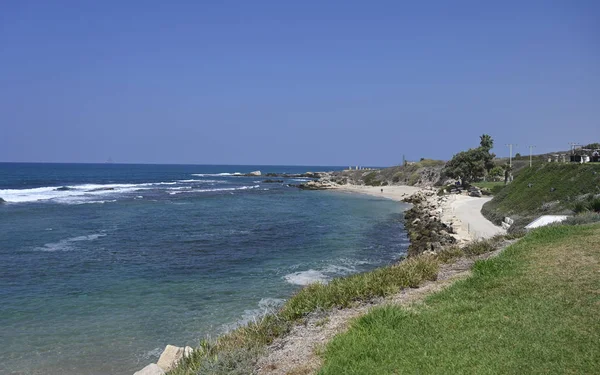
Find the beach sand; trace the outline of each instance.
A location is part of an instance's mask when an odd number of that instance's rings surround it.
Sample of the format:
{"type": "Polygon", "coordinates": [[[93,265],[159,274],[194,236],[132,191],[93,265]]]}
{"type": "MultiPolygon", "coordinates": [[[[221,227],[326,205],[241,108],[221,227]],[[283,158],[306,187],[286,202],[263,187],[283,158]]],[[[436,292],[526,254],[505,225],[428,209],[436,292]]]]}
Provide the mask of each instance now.
{"type": "MultiPolygon", "coordinates": [[[[489,238],[497,234],[503,234],[507,232],[503,229],[495,225],[485,218],[481,213],[481,206],[492,198],[481,197],[481,198],[452,194],[454,195],[446,195],[443,200],[435,195],[429,201],[442,209],[441,220],[452,225],[456,233],[456,237],[459,243],[465,243],[472,240],[489,238]]],[[[409,196],[419,191],[435,191],[430,189],[411,186],[390,186],[378,187],[358,185],[342,185],[335,188],[336,190],[370,195],[400,201],[409,196]]]]}
{"type": "Polygon", "coordinates": [[[379,187],[359,185],[341,185],[335,188],[337,190],[365,194],[391,199],[397,201],[402,201],[402,199],[407,197],[419,191],[425,190],[422,188],[410,186],[387,186],[379,187]]]}

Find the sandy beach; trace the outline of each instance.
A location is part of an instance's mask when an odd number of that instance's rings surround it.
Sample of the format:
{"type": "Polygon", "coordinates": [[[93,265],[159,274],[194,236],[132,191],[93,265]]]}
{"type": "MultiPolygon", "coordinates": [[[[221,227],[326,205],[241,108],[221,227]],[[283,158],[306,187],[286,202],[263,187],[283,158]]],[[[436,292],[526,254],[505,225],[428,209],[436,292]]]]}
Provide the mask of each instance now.
{"type": "MultiPolygon", "coordinates": [[[[495,225],[485,218],[481,213],[481,207],[492,198],[486,197],[479,198],[462,195],[448,195],[441,197],[435,195],[429,200],[441,209],[441,220],[452,225],[456,233],[456,237],[459,242],[465,243],[475,239],[482,239],[489,238],[497,234],[503,234],[507,232],[503,229],[495,225]]],[[[338,190],[381,197],[399,201],[419,191],[432,191],[431,189],[409,186],[392,186],[378,187],[358,185],[343,185],[335,188],[338,190]]]]}

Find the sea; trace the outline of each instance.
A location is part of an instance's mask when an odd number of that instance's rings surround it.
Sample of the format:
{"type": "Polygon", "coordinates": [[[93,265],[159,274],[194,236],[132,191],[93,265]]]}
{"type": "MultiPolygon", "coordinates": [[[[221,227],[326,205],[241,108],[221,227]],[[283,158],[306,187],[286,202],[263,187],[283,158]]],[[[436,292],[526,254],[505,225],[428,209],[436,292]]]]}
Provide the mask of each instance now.
{"type": "Polygon", "coordinates": [[[277,309],[291,295],[305,285],[368,270],[397,261],[404,256],[409,243],[402,222],[405,204],[375,197],[336,191],[304,191],[292,186],[308,179],[265,177],[265,173],[299,173],[344,169],[330,166],[166,165],[0,163],[0,228],[0,374],[128,375],[157,360],[166,344],[195,346],[203,339],[217,336],[277,309]],[[264,176],[240,176],[259,169],[264,176]],[[267,183],[266,178],[284,181],[267,183]]]}

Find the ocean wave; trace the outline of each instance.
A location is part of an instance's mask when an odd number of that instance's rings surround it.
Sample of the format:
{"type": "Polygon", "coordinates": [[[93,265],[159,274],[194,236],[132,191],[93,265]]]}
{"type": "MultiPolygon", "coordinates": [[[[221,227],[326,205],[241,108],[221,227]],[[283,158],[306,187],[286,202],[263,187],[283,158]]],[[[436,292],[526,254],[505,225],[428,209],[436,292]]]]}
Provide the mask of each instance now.
{"type": "Polygon", "coordinates": [[[200,177],[221,176],[239,176],[243,174],[239,172],[235,172],[233,173],[225,173],[207,174],[192,174],[190,175],[200,177]]]}
{"type": "Polygon", "coordinates": [[[255,185],[253,186],[246,186],[227,188],[218,188],[196,189],[179,189],[176,191],[169,191],[168,194],[171,195],[175,195],[183,193],[193,193],[214,192],[235,191],[242,190],[255,189],[260,187],[259,185],[255,185]]]}
{"type": "Polygon", "coordinates": [[[258,303],[258,308],[245,310],[240,319],[233,323],[227,324],[226,323],[223,327],[227,333],[228,332],[242,326],[244,326],[251,322],[257,321],[266,315],[275,313],[285,302],[285,299],[271,298],[262,298],[258,303]]]}
{"type": "Polygon", "coordinates": [[[61,240],[57,242],[47,243],[40,247],[35,248],[35,250],[52,252],[57,251],[69,251],[75,249],[75,242],[90,241],[96,240],[107,235],[104,233],[97,233],[93,234],[73,237],[61,240]]]}
{"type": "Polygon", "coordinates": [[[329,265],[321,270],[311,269],[304,271],[295,272],[288,274],[283,277],[287,282],[291,284],[305,286],[314,283],[321,283],[326,284],[333,278],[347,275],[356,272],[355,268],[351,266],[333,265],[329,265]]]}
{"type": "MultiPolygon", "coordinates": [[[[0,195],[7,203],[25,203],[43,201],[51,201],[57,203],[71,204],[94,203],[90,201],[100,202],[97,198],[101,196],[125,194],[140,191],[159,189],[171,189],[175,190],[192,189],[192,186],[169,187],[181,183],[174,181],[172,182],[159,182],[132,184],[85,184],[54,187],[56,186],[25,189],[6,189],[0,190],[0,195]]],[[[217,180],[211,180],[210,183],[217,183],[217,180]]]]}
{"type": "Polygon", "coordinates": [[[85,196],[91,197],[104,195],[131,192],[133,191],[151,189],[151,184],[85,184],[62,187],[45,187],[26,189],[6,189],[0,190],[0,195],[6,202],[13,203],[23,203],[40,201],[55,200],[61,203],[78,203],[85,196]],[[73,198],[79,196],[79,201],[73,198]]]}
{"type": "Polygon", "coordinates": [[[296,285],[300,285],[305,286],[314,283],[322,283],[326,284],[329,280],[329,279],[325,274],[320,271],[310,269],[306,271],[297,272],[289,274],[284,276],[284,278],[288,283],[296,285]]]}
{"type": "Polygon", "coordinates": [[[193,192],[210,192],[229,191],[246,190],[251,189],[255,189],[261,187],[258,185],[254,185],[252,186],[244,186],[232,188],[222,188],[202,189],[195,189],[191,191],[193,192]]]}
{"type": "Polygon", "coordinates": [[[224,180],[220,180],[202,179],[188,179],[184,180],[179,180],[176,182],[183,183],[221,183],[228,182],[224,180]]]}

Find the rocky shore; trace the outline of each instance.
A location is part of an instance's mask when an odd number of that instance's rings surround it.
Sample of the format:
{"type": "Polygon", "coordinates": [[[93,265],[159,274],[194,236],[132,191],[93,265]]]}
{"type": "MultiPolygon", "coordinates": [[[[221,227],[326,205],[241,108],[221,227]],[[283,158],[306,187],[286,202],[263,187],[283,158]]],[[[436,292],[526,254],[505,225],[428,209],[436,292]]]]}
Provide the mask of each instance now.
{"type": "Polygon", "coordinates": [[[405,228],[411,241],[408,250],[408,256],[415,256],[426,252],[434,254],[458,242],[456,233],[451,223],[443,222],[443,207],[447,199],[445,196],[439,197],[431,190],[422,190],[402,200],[414,206],[405,212],[405,228]]]}

